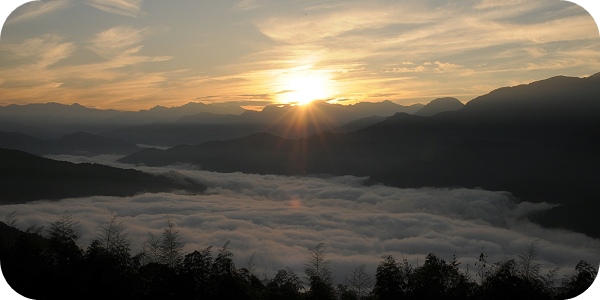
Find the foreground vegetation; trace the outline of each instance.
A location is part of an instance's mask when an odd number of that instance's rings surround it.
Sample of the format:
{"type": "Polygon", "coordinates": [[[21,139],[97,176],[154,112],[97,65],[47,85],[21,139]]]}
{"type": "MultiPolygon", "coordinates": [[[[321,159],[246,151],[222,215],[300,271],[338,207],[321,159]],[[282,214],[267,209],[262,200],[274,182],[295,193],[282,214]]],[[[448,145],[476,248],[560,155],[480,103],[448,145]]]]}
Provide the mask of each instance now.
{"type": "Polygon", "coordinates": [[[0,260],[4,276],[13,289],[26,297],[37,299],[73,298],[104,299],[345,299],[568,299],[583,293],[592,283],[597,273],[594,267],[583,261],[579,262],[572,273],[558,280],[555,271],[542,275],[540,265],[535,262],[535,243],[515,259],[488,264],[485,254],[481,254],[475,268],[475,279],[468,270],[459,269],[460,263],[454,258],[448,262],[430,252],[421,266],[413,266],[405,260],[400,262],[390,255],[383,256],[373,277],[367,273],[365,265],[359,265],[340,282],[335,283],[329,265],[324,244],[318,244],[308,252],[303,277],[288,267],[277,271],[274,276],[258,276],[251,258],[246,268],[236,268],[227,242],[214,252],[211,246],[185,254],[181,251],[184,245],[172,220],[167,219],[165,228],[160,236],[149,234],[139,254],[132,255],[128,238],[123,226],[115,216],[102,227],[98,235],[85,250],[78,246],[78,224],[67,211],[46,229],[34,225],[23,232],[15,228],[16,219],[14,213],[9,215],[0,224],[0,260]]]}

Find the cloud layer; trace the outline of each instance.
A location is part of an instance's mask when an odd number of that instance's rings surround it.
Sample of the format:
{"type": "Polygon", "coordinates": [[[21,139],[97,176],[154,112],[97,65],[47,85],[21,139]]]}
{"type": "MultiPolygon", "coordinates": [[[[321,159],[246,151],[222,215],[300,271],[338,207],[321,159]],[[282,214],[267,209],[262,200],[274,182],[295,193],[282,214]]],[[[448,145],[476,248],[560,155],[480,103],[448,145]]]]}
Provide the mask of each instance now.
{"type": "Polygon", "coordinates": [[[239,267],[244,267],[248,258],[254,253],[255,261],[261,272],[271,273],[288,265],[301,274],[310,248],[321,242],[325,243],[334,273],[339,281],[343,281],[345,274],[364,262],[373,275],[382,254],[391,254],[400,259],[405,258],[413,264],[421,263],[430,251],[449,261],[454,254],[465,265],[473,266],[481,251],[489,255],[488,262],[496,262],[506,258],[514,258],[534,242],[538,243],[539,261],[547,268],[560,267],[565,272],[572,270],[579,260],[583,259],[594,265],[599,264],[600,242],[576,233],[542,228],[528,221],[525,216],[530,212],[548,208],[549,204],[517,203],[509,193],[464,189],[402,189],[380,186],[365,187],[361,185],[363,179],[349,176],[328,178],[300,178],[269,175],[223,174],[188,169],[179,171],[211,187],[205,195],[147,194],[126,198],[94,197],[6,206],[0,207],[0,217],[17,210],[17,227],[24,228],[33,225],[47,225],[56,219],[66,209],[81,223],[81,246],[85,248],[98,232],[98,228],[115,214],[119,215],[131,239],[133,252],[137,253],[148,232],[160,234],[167,216],[173,218],[189,252],[209,246],[219,247],[227,241],[239,267]]]}

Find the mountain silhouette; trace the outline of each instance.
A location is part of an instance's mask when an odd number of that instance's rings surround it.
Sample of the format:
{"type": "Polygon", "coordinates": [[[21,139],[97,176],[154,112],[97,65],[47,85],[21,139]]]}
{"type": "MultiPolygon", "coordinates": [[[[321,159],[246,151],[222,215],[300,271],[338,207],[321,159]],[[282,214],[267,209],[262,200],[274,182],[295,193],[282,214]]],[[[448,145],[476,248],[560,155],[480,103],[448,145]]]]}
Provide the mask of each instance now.
{"type": "Polygon", "coordinates": [[[0,148],[15,149],[39,155],[56,154],[91,156],[103,154],[109,154],[126,155],[141,150],[137,145],[118,139],[112,138],[81,132],[77,132],[65,135],[56,139],[51,139],[45,140],[32,137],[24,134],[12,132],[0,132],[0,148]]]}
{"type": "Polygon", "coordinates": [[[100,195],[113,196],[130,196],[141,193],[150,192],[161,192],[182,191],[198,193],[205,191],[205,186],[174,172],[158,174],[145,173],[137,170],[116,168],[98,164],[83,163],[79,164],[48,159],[17,150],[0,149],[0,204],[22,203],[35,200],[49,200],[100,195]]]}
{"type": "Polygon", "coordinates": [[[265,132],[285,138],[301,138],[324,132],[335,131],[345,124],[354,120],[375,115],[382,116],[390,116],[397,112],[416,112],[423,105],[402,106],[389,101],[374,103],[359,103],[352,105],[331,104],[323,101],[314,101],[309,105],[302,106],[286,105],[268,105],[261,111],[246,111],[239,115],[204,113],[182,117],[176,123],[159,123],[127,127],[104,133],[105,135],[141,144],[164,146],[173,146],[181,144],[200,144],[204,142],[215,140],[229,140],[260,132],[265,132]]]}
{"type": "MultiPolygon", "coordinates": [[[[397,113],[374,125],[349,133],[321,133],[306,138],[286,139],[264,134],[257,134],[229,141],[211,142],[193,146],[179,146],[166,150],[147,150],[122,158],[121,162],[152,165],[164,165],[180,163],[190,163],[211,171],[294,175],[326,173],[336,175],[370,176],[371,181],[402,187],[467,187],[509,191],[523,201],[562,203],[571,210],[580,209],[600,197],[600,192],[594,183],[595,173],[600,167],[600,148],[595,141],[600,134],[600,75],[583,78],[560,76],[524,85],[499,89],[474,99],[459,110],[441,113],[427,117],[402,113],[397,113]]],[[[600,237],[600,229],[577,229],[590,235],[600,237]]],[[[571,222],[563,227],[573,229],[575,225],[571,222]]],[[[587,219],[595,217],[588,213],[587,219]]]]}
{"type": "Polygon", "coordinates": [[[77,103],[69,105],[50,102],[48,103],[38,103],[22,105],[14,105],[0,106],[0,131],[9,132],[15,131],[44,139],[56,138],[69,133],[84,131],[97,134],[114,130],[128,126],[170,122],[175,122],[182,117],[201,113],[228,114],[241,114],[245,110],[239,107],[217,104],[208,104],[193,102],[180,106],[171,107],[157,106],[148,110],[132,111],[122,111],[110,109],[105,110],[85,107],[77,103]]]}
{"type": "Polygon", "coordinates": [[[439,98],[433,100],[426,105],[414,114],[416,115],[423,116],[432,116],[442,112],[451,111],[455,111],[463,108],[464,104],[455,98],[449,97],[439,98]]]}

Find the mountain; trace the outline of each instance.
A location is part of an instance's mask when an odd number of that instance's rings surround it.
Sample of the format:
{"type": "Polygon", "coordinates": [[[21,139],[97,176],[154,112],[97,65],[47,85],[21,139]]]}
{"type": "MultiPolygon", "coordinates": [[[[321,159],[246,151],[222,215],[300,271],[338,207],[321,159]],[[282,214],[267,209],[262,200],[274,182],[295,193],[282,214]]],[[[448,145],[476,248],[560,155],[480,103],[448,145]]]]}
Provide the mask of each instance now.
{"type": "Polygon", "coordinates": [[[131,143],[161,146],[174,146],[180,144],[199,144],[207,141],[232,139],[259,132],[266,132],[287,138],[299,138],[322,132],[334,130],[351,121],[373,115],[389,116],[396,112],[404,112],[413,113],[423,107],[422,105],[401,106],[390,101],[375,103],[359,103],[352,105],[331,104],[323,101],[316,101],[307,106],[271,105],[258,112],[245,110],[238,106],[223,104],[208,104],[193,102],[174,107],[156,106],[148,110],[130,111],[107,110],[88,108],[78,104],[67,105],[52,102],[21,105],[0,106],[0,132],[17,132],[41,139],[55,139],[74,132],[85,132],[124,140],[131,143]]]}
{"type": "Polygon", "coordinates": [[[157,106],[148,110],[132,111],[104,110],[85,107],[76,103],[69,105],[51,102],[22,105],[14,105],[0,106],[0,131],[11,132],[18,132],[41,138],[56,138],[65,134],[80,131],[99,133],[110,131],[127,126],[157,123],[174,122],[185,116],[203,113],[224,114],[241,114],[245,110],[237,106],[229,106],[225,104],[205,104],[192,102],[181,106],[171,107],[157,106]]]}
{"type": "Polygon", "coordinates": [[[82,122],[87,123],[92,122],[96,122],[110,118],[118,115],[122,112],[115,110],[104,110],[89,108],[83,106],[76,103],[69,105],[52,102],[47,103],[38,103],[22,105],[14,105],[0,106],[0,118],[6,121],[8,120],[13,121],[31,123],[48,123],[55,122],[60,124],[69,123],[82,122]]]}
{"type": "Polygon", "coordinates": [[[92,156],[103,154],[113,154],[126,155],[141,150],[137,145],[118,139],[100,136],[82,132],[71,133],[58,138],[45,140],[32,137],[24,134],[12,132],[0,132],[0,148],[14,149],[23,151],[38,155],[57,154],[62,154],[92,156]]]}
{"type": "MultiPolygon", "coordinates": [[[[493,142],[518,143],[526,147],[559,147],[564,150],[586,147],[594,139],[588,139],[600,131],[600,109],[598,104],[600,97],[600,76],[586,78],[559,77],[550,85],[563,87],[562,92],[554,91],[550,94],[544,90],[545,82],[501,89],[477,98],[458,111],[448,112],[428,117],[397,113],[380,122],[352,133],[342,134],[323,133],[306,138],[292,139],[283,139],[278,143],[304,149],[299,160],[306,160],[307,167],[306,172],[322,172],[324,164],[335,166],[328,172],[335,174],[369,175],[382,171],[382,168],[398,165],[414,160],[428,160],[467,140],[476,139],[493,142]],[[540,105],[538,93],[555,105],[540,105]],[[576,91],[579,98],[574,99],[569,91],[573,91],[573,86],[585,89],[576,91]],[[497,101],[499,93],[506,96],[497,101]],[[325,157],[332,160],[325,164],[325,157]],[[373,164],[366,164],[362,161],[369,161],[373,164]],[[512,92],[514,88],[521,93],[512,92]],[[581,114],[576,119],[575,113],[581,114]]],[[[190,153],[178,158],[182,162],[187,162],[185,157],[201,156],[211,152],[225,160],[228,154],[235,155],[235,159],[251,161],[252,145],[247,145],[240,149],[240,141],[263,136],[254,135],[244,138],[216,143],[207,143],[184,149],[190,153]]],[[[154,156],[164,156],[183,155],[182,151],[173,150],[154,152],[154,156]]],[[[154,164],[152,157],[146,157],[142,160],[135,160],[133,155],[123,161],[154,164]]],[[[252,172],[265,167],[256,165],[256,169],[239,167],[238,171],[252,172]]],[[[207,161],[197,160],[193,162],[205,166],[207,161]]],[[[290,151],[288,148],[281,148],[280,152],[290,151]]]]}
{"type": "Polygon", "coordinates": [[[91,134],[83,132],[77,132],[65,135],[57,139],[51,140],[48,142],[51,144],[50,149],[47,154],[66,154],[90,156],[104,154],[128,154],[141,150],[138,146],[134,144],[118,139],[91,134]]]}
{"type": "Polygon", "coordinates": [[[23,134],[15,132],[0,132],[0,148],[14,149],[37,154],[41,154],[45,151],[39,152],[42,149],[47,149],[50,147],[48,142],[40,139],[36,138],[23,134]]]}
{"type": "Polygon", "coordinates": [[[48,200],[99,195],[124,197],[147,192],[153,193],[158,192],[186,191],[193,193],[200,193],[205,190],[205,186],[174,172],[167,174],[152,174],[130,169],[122,169],[96,164],[77,164],[43,158],[19,150],[0,149],[0,204],[22,203],[37,200],[48,200]]]}
{"type": "Polygon", "coordinates": [[[431,116],[435,115],[439,113],[450,111],[455,111],[463,108],[464,104],[457,99],[450,97],[444,98],[438,98],[433,100],[426,105],[414,114],[416,115],[423,116],[431,116]]]}
{"type": "Polygon", "coordinates": [[[142,110],[134,112],[124,112],[107,120],[109,121],[124,125],[138,125],[156,123],[174,122],[183,117],[207,113],[217,115],[237,115],[242,114],[245,110],[238,106],[231,106],[223,104],[207,104],[196,102],[191,102],[184,105],[171,107],[160,106],[156,106],[148,110],[142,110]]]}
{"type": "MultiPolygon", "coordinates": [[[[563,204],[565,208],[557,208],[550,214],[538,216],[540,222],[567,211],[583,211],[594,208],[600,193],[594,181],[598,177],[594,174],[600,167],[600,145],[596,141],[600,133],[600,75],[585,78],[557,77],[514,87],[502,88],[476,98],[458,110],[441,113],[427,117],[402,113],[397,113],[376,124],[348,133],[322,133],[305,138],[285,139],[265,134],[257,134],[228,141],[210,142],[194,146],[180,146],[165,150],[147,150],[122,158],[121,162],[154,165],[165,165],[179,163],[191,163],[204,169],[222,172],[240,172],[294,175],[326,173],[336,175],[370,176],[370,181],[401,187],[467,187],[509,191],[521,200],[537,202],[545,201],[563,204]]],[[[600,229],[584,230],[573,221],[566,221],[564,227],[600,237],[600,229]]],[[[589,213],[583,219],[589,220],[596,217],[589,213]]]]}
{"type": "Polygon", "coordinates": [[[371,176],[369,181],[398,187],[409,188],[430,186],[435,187],[453,187],[482,188],[487,190],[508,191],[523,201],[552,203],[559,204],[548,211],[540,212],[528,217],[544,226],[574,230],[600,239],[600,222],[595,213],[600,210],[600,187],[597,183],[597,173],[600,166],[600,147],[588,143],[547,146],[540,144],[534,146],[517,143],[503,143],[480,140],[468,140],[429,160],[415,160],[371,176]]]}
{"type": "Polygon", "coordinates": [[[373,116],[361,118],[356,120],[351,121],[345,124],[338,128],[333,130],[333,132],[338,132],[342,133],[347,132],[351,132],[359,130],[370,126],[383,121],[387,118],[386,117],[373,115],[373,116]]]}
{"type": "Polygon", "coordinates": [[[301,138],[322,132],[335,131],[345,124],[354,120],[376,115],[383,116],[390,116],[397,112],[415,112],[423,105],[402,106],[389,101],[374,103],[359,103],[352,105],[331,104],[323,101],[315,101],[308,105],[303,106],[283,105],[271,105],[264,107],[262,111],[246,111],[239,115],[204,113],[182,117],[175,123],[160,123],[137,126],[132,126],[104,133],[105,135],[126,140],[140,144],[167,146],[174,146],[180,144],[200,144],[204,142],[215,140],[229,140],[260,132],[265,132],[285,138],[301,138]]]}

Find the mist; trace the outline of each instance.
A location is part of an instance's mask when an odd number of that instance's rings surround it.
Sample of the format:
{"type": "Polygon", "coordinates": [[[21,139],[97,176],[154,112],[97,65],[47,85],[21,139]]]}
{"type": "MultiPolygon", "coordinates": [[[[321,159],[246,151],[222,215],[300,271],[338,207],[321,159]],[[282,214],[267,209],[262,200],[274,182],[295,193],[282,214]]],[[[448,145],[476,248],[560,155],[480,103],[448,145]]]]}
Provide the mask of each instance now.
{"type": "MultiPolygon", "coordinates": [[[[138,253],[149,232],[160,235],[168,217],[173,220],[185,244],[184,254],[211,246],[216,249],[228,241],[237,267],[246,267],[251,256],[259,274],[272,276],[277,270],[289,266],[301,275],[310,250],[318,243],[324,243],[337,282],[343,282],[345,275],[362,263],[373,276],[382,255],[391,255],[417,265],[431,252],[444,259],[451,260],[454,255],[462,263],[460,268],[473,270],[480,253],[488,255],[488,264],[515,257],[534,242],[538,253],[537,261],[547,270],[558,267],[564,273],[572,271],[580,259],[595,265],[599,263],[600,241],[578,233],[544,228],[527,220],[527,214],[550,208],[551,204],[520,202],[507,191],[489,191],[477,189],[448,189],[436,188],[402,189],[378,185],[365,187],[362,183],[365,178],[350,176],[322,178],[209,172],[181,166],[164,168],[136,167],[147,172],[176,171],[208,186],[206,194],[194,195],[167,193],[138,195],[131,197],[92,197],[65,199],[58,201],[38,201],[25,204],[0,206],[0,216],[5,216],[16,210],[16,226],[21,229],[34,225],[47,227],[67,209],[80,224],[80,246],[85,249],[99,233],[99,228],[117,213],[131,241],[132,254],[138,253]]],[[[114,162],[115,156],[90,157],[52,156],[53,159],[93,162],[124,166],[114,162]]]]}

